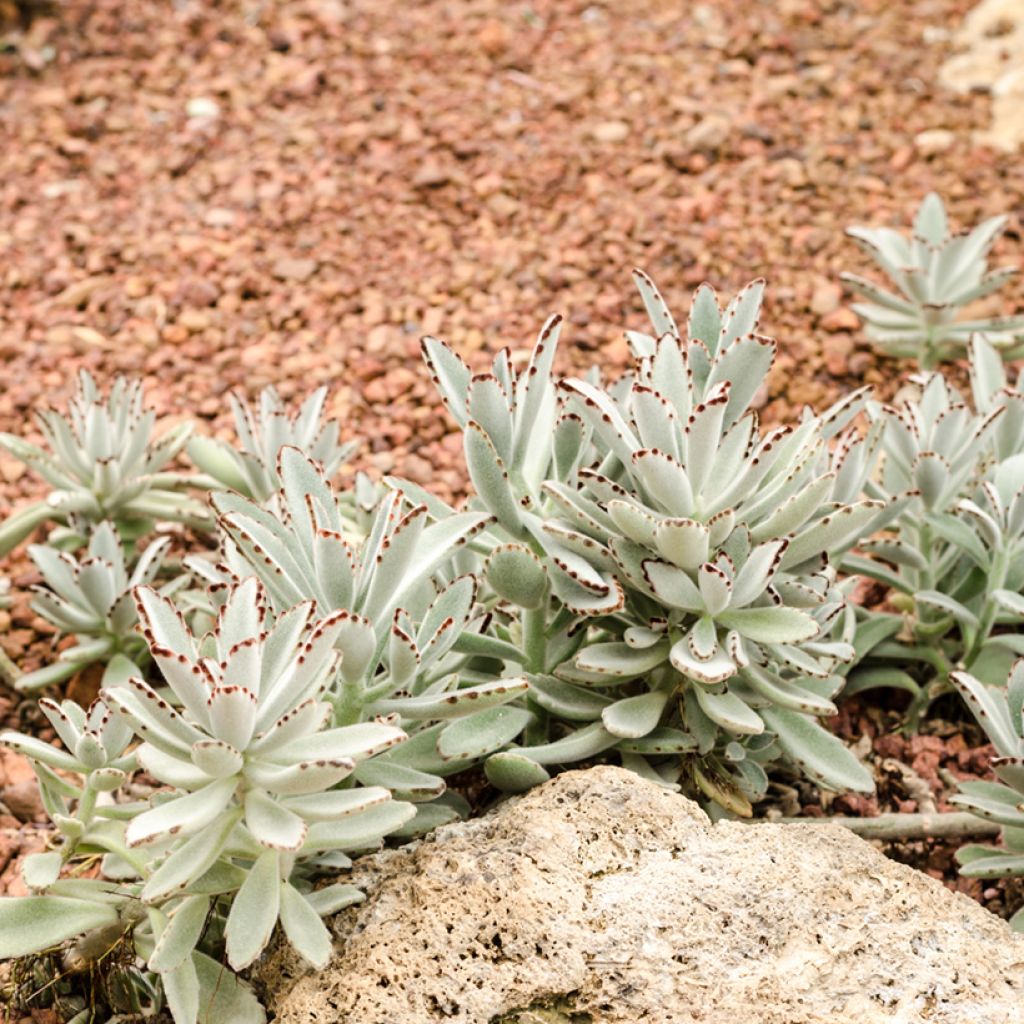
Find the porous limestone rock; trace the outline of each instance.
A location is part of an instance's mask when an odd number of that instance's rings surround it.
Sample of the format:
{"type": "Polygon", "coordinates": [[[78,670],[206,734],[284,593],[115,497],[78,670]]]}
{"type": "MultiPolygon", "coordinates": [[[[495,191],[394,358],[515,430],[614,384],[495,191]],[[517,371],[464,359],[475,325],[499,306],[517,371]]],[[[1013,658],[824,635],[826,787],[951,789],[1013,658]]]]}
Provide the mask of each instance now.
{"type": "Polygon", "coordinates": [[[712,824],[695,804],[615,767],[566,773],[480,819],[447,826],[415,845],[363,858],[354,879],[366,888],[368,900],[336,917],[337,956],[324,971],[313,972],[279,946],[256,978],[279,1024],[814,1024],[1022,1024],[1024,1020],[1024,940],[982,907],[918,872],[893,862],[838,825],[712,824]]]}

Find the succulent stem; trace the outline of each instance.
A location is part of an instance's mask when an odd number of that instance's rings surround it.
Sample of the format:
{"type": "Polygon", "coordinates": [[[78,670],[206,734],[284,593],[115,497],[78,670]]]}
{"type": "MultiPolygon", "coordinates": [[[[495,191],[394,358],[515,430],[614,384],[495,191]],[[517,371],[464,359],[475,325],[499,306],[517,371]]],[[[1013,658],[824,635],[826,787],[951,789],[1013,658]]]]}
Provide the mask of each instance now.
{"type": "Polygon", "coordinates": [[[527,672],[540,673],[545,672],[547,602],[543,602],[539,608],[533,609],[524,609],[523,616],[523,643],[525,663],[524,667],[527,672]]]}
{"type": "Polygon", "coordinates": [[[21,675],[21,671],[9,656],[0,647],[0,680],[12,687],[21,675]]]}
{"type": "Polygon", "coordinates": [[[871,840],[892,841],[938,838],[956,838],[968,836],[983,837],[993,837],[998,835],[1001,829],[999,824],[981,818],[969,812],[947,812],[943,813],[892,813],[864,818],[838,816],[817,818],[778,818],[772,823],[787,824],[837,824],[847,828],[862,838],[871,840]]]}

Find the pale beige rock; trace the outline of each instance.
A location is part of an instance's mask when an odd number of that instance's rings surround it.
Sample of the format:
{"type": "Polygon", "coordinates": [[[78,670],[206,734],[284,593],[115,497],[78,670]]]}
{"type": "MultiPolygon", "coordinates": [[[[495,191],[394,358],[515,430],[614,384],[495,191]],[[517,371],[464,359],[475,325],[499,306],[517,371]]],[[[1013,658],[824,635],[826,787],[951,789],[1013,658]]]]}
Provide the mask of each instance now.
{"type": "Polygon", "coordinates": [[[594,126],[591,131],[592,137],[599,142],[606,143],[621,143],[630,135],[630,126],[624,121],[607,121],[594,126]]]}
{"type": "Polygon", "coordinates": [[[939,80],[945,87],[964,93],[976,90],[989,91],[992,95],[992,122],[990,130],[975,134],[978,142],[1009,151],[1017,149],[1024,141],[1024,2],[1020,0],[983,0],[970,11],[953,37],[956,51],[940,69],[939,80]]]}
{"type": "Polygon", "coordinates": [[[915,137],[914,141],[916,149],[925,156],[934,155],[946,151],[956,142],[956,136],[953,132],[946,129],[937,128],[920,132],[915,137]]]}
{"type": "Polygon", "coordinates": [[[892,862],[839,826],[710,824],[696,805],[620,769],[604,767],[565,774],[481,819],[445,827],[419,844],[362,859],[355,871],[369,899],[335,919],[339,953],[325,971],[305,973],[300,961],[280,949],[263,965],[258,979],[278,1024],[756,1024],[1020,1024],[1024,1019],[1024,940],[983,908],[907,867],[892,862]]]}

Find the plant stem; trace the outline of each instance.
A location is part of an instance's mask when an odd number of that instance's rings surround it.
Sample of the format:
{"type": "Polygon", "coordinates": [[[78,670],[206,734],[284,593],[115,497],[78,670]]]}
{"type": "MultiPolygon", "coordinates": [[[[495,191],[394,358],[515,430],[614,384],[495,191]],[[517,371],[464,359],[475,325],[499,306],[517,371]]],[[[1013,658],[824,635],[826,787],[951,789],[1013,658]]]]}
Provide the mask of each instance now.
{"type": "Polygon", "coordinates": [[[22,675],[21,671],[9,656],[0,647],[0,680],[13,687],[17,679],[22,675]]]}
{"type": "Polygon", "coordinates": [[[522,621],[523,641],[524,668],[527,672],[538,673],[543,673],[545,669],[547,609],[546,600],[538,609],[524,609],[522,621]]]}
{"type": "Polygon", "coordinates": [[[969,648],[963,658],[964,667],[969,670],[981,652],[992,628],[999,610],[998,602],[991,596],[995,591],[1003,588],[1009,567],[1009,554],[1004,543],[999,547],[992,564],[986,588],[987,597],[977,631],[969,648]]]}
{"type": "Polygon", "coordinates": [[[988,821],[968,812],[928,813],[892,813],[869,817],[780,818],[771,823],[792,824],[839,824],[862,838],[891,841],[935,838],[984,837],[994,837],[1000,833],[1001,826],[994,822],[988,821]]]}

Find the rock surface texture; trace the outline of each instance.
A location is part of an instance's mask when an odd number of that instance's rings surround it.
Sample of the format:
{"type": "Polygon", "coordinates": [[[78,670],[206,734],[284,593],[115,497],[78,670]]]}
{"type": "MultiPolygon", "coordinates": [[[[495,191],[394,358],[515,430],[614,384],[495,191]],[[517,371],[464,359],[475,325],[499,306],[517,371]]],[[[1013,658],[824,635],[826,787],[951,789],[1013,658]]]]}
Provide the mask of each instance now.
{"type": "Polygon", "coordinates": [[[952,40],[957,52],[944,63],[939,72],[939,81],[948,88],[964,93],[984,91],[992,94],[992,124],[990,130],[977,133],[976,142],[1010,152],[1017,150],[1024,141],[1024,16],[1024,4],[1019,0],[982,0],[967,15],[952,40]]]}
{"type": "Polygon", "coordinates": [[[262,967],[260,982],[280,1024],[641,1024],[828,1024],[894,1022],[941,1024],[1020,1024],[1024,1019],[1024,940],[982,907],[906,867],[890,861],[839,826],[711,823],[695,804],[620,769],[607,767],[565,774],[483,818],[442,828],[425,842],[363,859],[355,871],[369,898],[336,918],[338,954],[325,971],[308,973],[292,955],[280,949],[262,967]]]}

